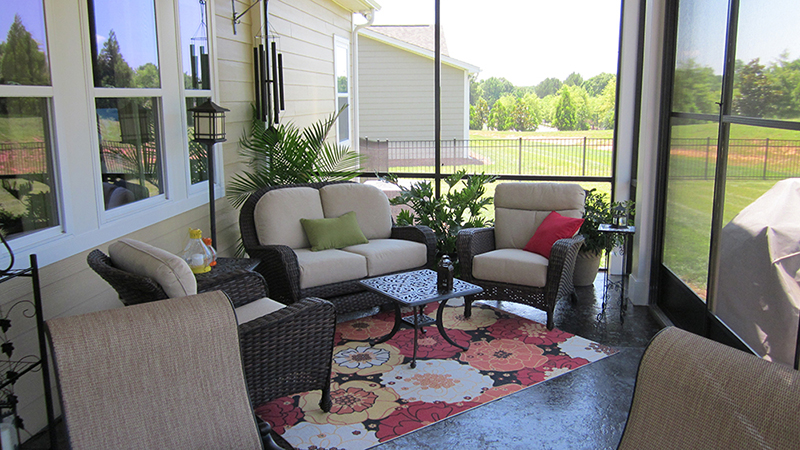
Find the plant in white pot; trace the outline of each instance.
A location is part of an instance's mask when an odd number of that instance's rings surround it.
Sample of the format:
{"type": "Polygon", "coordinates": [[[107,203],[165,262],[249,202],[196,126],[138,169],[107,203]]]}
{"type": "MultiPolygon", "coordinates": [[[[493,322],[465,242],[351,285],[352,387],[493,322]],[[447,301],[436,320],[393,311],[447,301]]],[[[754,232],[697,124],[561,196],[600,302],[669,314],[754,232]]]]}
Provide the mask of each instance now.
{"type": "Polygon", "coordinates": [[[592,285],[598,273],[601,260],[604,254],[609,252],[622,243],[622,234],[605,234],[598,231],[600,224],[610,224],[612,220],[612,209],[618,207],[626,208],[630,221],[634,216],[634,202],[630,200],[622,202],[609,203],[608,194],[599,192],[595,188],[587,191],[585,203],[584,222],[579,232],[585,239],[577,258],[574,270],[573,285],[578,286],[588,286],[592,285]]]}

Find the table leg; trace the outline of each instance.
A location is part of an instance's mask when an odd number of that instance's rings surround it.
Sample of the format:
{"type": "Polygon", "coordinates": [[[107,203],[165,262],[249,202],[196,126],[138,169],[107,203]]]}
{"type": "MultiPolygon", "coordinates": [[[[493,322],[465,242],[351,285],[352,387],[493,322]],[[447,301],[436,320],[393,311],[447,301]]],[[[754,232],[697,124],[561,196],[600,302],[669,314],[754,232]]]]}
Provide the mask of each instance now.
{"type": "Polygon", "coordinates": [[[419,317],[422,313],[422,306],[418,306],[419,312],[417,312],[415,307],[414,316],[414,341],[412,361],[410,365],[411,369],[416,368],[416,361],[417,351],[418,347],[419,317]]]}
{"type": "Polygon", "coordinates": [[[449,299],[446,299],[441,302],[437,311],[436,324],[439,331],[442,336],[448,343],[461,349],[465,351],[469,349],[460,345],[454,342],[447,334],[443,326],[443,312],[446,304],[449,299]]]}
{"type": "Polygon", "coordinates": [[[371,342],[371,346],[373,346],[387,341],[393,337],[399,330],[402,322],[401,311],[399,304],[394,303],[395,313],[395,322],[393,328],[390,333],[382,337],[371,342]]]}

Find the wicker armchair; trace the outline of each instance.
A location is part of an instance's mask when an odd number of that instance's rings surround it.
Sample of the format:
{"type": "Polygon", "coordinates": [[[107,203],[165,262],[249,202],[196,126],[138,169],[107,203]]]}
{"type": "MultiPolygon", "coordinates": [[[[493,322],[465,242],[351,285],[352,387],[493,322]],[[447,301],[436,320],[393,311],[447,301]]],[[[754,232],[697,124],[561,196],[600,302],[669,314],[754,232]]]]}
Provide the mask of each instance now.
{"type": "MultiPolygon", "coordinates": [[[[267,281],[272,297],[286,304],[290,304],[304,297],[319,297],[331,301],[339,314],[365,310],[378,306],[391,304],[391,300],[384,296],[365,289],[358,281],[366,276],[310,287],[301,286],[301,266],[294,246],[279,244],[263,245],[259,239],[257,218],[257,206],[264,195],[274,190],[294,188],[312,188],[318,190],[326,186],[345,184],[363,186],[350,182],[323,182],[321,183],[297,184],[265,187],[251,195],[241,208],[239,221],[243,244],[248,256],[262,261],[256,269],[267,281]]],[[[392,224],[388,201],[384,195],[386,220],[391,227],[391,234],[388,240],[403,240],[425,244],[426,252],[424,264],[409,269],[431,268],[435,265],[436,247],[435,236],[430,228],[423,226],[411,226],[399,227],[392,224]]],[[[355,204],[353,209],[372,210],[351,200],[355,204]]],[[[365,231],[365,235],[372,241],[369,233],[365,231]]],[[[382,203],[378,209],[384,209],[382,203]]],[[[299,222],[294,226],[300,227],[299,222]]]]}
{"type": "Polygon", "coordinates": [[[460,231],[457,240],[457,249],[461,278],[485,289],[482,293],[466,297],[465,316],[470,317],[472,302],[480,299],[509,301],[535,307],[547,312],[547,329],[554,328],[553,315],[557,301],[564,297],[576,298],[572,280],[575,261],[584,239],[581,235],[558,240],[552,246],[549,258],[545,258],[522,249],[532,237],[536,229],[550,212],[555,211],[574,217],[582,217],[585,192],[579,185],[548,183],[503,183],[497,186],[495,196],[495,228],[468,228],[460,231]],[[476,260],[479,256],[483,258],[494,258],[487,263],[482,267],[493,266],[492,274],[475,270],[476,260]],[[529,274],[527,268],[536,266],[529,274]]]}
{"type": "MultiPolygon", "coordinates": [[[[249,394],[253,404],[257,406],[279,397],[317,389],[322,390],[321,406],[326,412],[330,407],[330,379],[336,315],[333,305],[329,302],[316,298],[304,298],[292,304],[251,321],[239,325],[239,335],[249,394]]],[[[99,250],[94,250],[88,256],[87,260],[91,268],[112,286],[126,306],[169,298],[160,284],[151,278],[124,271],[115,267],[110,258],[99,250]]],[[[221,291],[227,294],[237,309],[267,296],[267,287],[262,276],[254,272],[242,270],[212,271],[213,276],[198,276],[198,293],[221,291]]]]}

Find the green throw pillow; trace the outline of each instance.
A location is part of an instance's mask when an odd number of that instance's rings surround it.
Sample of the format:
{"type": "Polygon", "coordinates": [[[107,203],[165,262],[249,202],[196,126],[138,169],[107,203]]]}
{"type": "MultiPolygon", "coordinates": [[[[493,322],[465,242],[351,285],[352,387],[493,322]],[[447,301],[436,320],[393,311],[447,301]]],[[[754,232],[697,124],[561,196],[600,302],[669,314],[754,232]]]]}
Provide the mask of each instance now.
{"type": "Polygon", "coordinates": [[[312,246],[311,251],[319,251],[329,249],[337,249],[353,245],[369,243],[369,241],[361,231],[357,221],[355,212],[351,211],[337,218],[311,219],[300,219],[303,228],[312,246]]]}

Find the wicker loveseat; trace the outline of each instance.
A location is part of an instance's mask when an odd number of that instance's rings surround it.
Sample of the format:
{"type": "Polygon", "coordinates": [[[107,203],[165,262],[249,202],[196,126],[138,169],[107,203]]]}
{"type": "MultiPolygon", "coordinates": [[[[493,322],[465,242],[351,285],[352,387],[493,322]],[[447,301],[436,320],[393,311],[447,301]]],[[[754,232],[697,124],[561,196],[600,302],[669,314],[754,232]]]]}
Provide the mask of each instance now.
{"type": "Polygon", "coordinates": [[[256,269],[266,279],[272,297],[281,302],[290,304],[304,297],[318,297],[331,301],[339,314],[363,310],[389,303],[388,299],[365,289],[357,282],[362,279],[386,274],[433,267],[435,259],[435,236],[430,228],[422,226],[394,227],[387,196],[376,187],[352,182],[326,182],[265,187],[251,195],[241,208],[240,227],[244,247],[249,256],[262,262],[256,269]],[[369,243],[317,251],[313,251],[299,219],[319,219],[339,217],[351,211],[355,212],[358,225],[369,243]]]}

